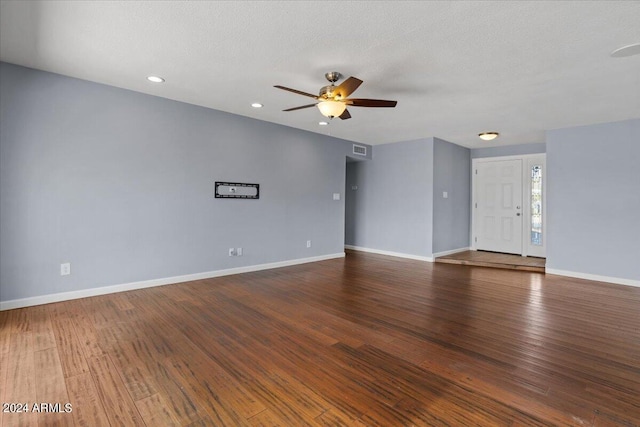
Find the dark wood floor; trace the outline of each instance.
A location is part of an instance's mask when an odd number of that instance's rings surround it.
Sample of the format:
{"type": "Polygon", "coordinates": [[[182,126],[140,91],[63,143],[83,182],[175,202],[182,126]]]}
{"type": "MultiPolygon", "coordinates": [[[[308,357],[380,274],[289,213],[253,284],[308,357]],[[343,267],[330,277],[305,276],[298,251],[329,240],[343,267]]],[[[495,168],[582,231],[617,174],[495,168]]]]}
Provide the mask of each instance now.
{"type": "Polygon", "coordinates": [[[260,272],[180,284],[9,311],[0,312],[0,396],[3,403],[72,403],[72,413],[0,413],[2,425],[101,425],[329,426],[482,426],[513,425],[640,426],[640,289],[535,273],[422,262],[362,253],[348,253],[346,258],[260,272]]]}

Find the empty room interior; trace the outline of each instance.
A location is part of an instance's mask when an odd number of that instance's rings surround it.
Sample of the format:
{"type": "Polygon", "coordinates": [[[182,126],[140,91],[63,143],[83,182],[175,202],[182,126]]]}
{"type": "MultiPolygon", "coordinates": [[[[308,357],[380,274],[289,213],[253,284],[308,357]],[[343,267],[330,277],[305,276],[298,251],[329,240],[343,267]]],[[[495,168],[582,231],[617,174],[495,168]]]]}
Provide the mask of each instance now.
{"type": "Polygon", "coordinates": [[[0,426],[640,426],[640,1],[393,1],[0,1],[0,426]]]}

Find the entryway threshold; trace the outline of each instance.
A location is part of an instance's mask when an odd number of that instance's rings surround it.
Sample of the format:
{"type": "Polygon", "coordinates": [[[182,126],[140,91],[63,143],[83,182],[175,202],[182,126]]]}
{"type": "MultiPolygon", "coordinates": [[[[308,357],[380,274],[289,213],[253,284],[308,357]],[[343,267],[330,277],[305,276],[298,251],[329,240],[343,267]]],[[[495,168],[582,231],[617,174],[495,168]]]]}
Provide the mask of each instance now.
{"type": "Polygon", "coordinates": [[[492,268],[506,269],[537,272],[544,273],[546,260],[544,258],[530,257],[525,257],[518,255],[500,253],[484,251],[472,251],[470,250],[436,258],[434,262],[443,263],[477,266],[492,268]]]}

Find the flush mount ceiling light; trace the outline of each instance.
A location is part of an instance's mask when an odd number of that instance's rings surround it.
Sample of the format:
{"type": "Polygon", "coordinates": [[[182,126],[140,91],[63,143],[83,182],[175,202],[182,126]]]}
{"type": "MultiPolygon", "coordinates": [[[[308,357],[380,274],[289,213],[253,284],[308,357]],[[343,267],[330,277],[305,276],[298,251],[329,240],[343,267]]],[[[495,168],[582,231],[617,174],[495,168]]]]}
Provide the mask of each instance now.
{"type": "Polygon", "coordinates": [[[166,81],[162,78],[157,76],[149,76],[148,75],[147,80],[154,83],[162,83],[166,81]]]}
{"type": "Polygon", "coordinates": [[[330,118],[337,117],[341,116],[343,112],[344,112],[346,108],[346,104],[343,102],[331,100],[326,100],[328,101],[323,101],[318,103],[317,105],[321,113],[325,116],[330,118]]]}
{"type": "Polygon", "coordinates": [[[251,104],[251,107],[256,108],[262,108],[263,106],[263,104],[255,102],[251,104]]]}
{"type": "Polygon", "coordinates": [[[498,137],[500,133],[496,132],[483,132],[478,135],[481,139],[486,141],[490,141],[498,137]]]}
{"type": "Polygon", "coordinates": [[[621,47],[611,52],[610,56],[613,57],[626,57],[635,55],[640,54],[640,43],[634,43],[636,44],[632,44],[625,46],[621,47]]]}

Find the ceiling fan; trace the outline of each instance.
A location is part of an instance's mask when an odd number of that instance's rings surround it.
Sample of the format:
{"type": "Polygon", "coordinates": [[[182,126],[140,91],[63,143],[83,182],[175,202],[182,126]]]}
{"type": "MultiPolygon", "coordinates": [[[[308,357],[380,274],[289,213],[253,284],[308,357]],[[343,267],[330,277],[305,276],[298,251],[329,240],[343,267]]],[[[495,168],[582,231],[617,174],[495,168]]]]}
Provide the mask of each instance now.
{"type": "Polygon", "coordinates": [[[346,106],[363,107],[396,107],[397,101],[370,99],[347,98],[364,82],[356,77],[349,77],[338,86],[334,84],[343,76],[338,72],[326,72],[325,77],[331,84],[321,88],[317,96],[313,94],[282,86],[276,84],[274,87],[301,95],[313,98],[319,102],[283,110],[284,111],[293,111],[317,106],[322,114],[329,118],[338,117],[343,120],[352,118],[346,106]]]}

